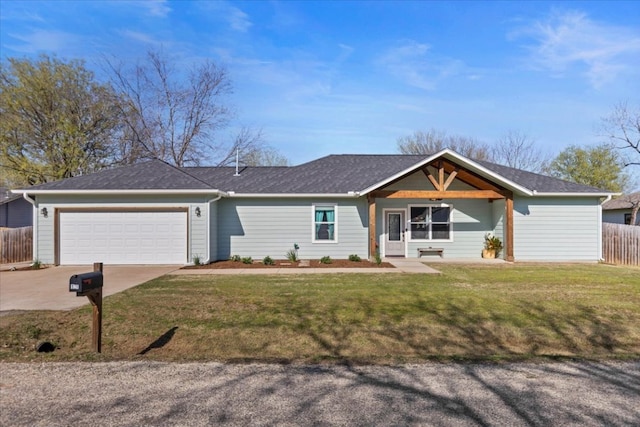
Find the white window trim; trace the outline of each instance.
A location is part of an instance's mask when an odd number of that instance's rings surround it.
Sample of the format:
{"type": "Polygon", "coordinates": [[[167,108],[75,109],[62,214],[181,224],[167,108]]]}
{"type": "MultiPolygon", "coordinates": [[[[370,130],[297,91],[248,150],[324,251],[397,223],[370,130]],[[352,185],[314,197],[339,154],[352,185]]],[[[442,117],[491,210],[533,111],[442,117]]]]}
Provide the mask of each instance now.
{"type": "Polygon", "coordinates": [[[438,204],[409,204],[407,207],[407,230],[408,235],[407,242],[454,242],[454,228],[453,215],[454,209],[453,205],[444,203],[438,204]],[[430,208],[435,207],[449,207],[449,220],[448,222],[450,226],[449,235],[449,239],[414,239],[411,230],[411,207],[426,207],[430,208]]]}
{"type": "Polygon", "coordinates": [[[325,244],[338,244],[338,224],[339,220],[338,209],[338,204],[334,203],[313,203],[311,211],[311,223],[312,243],[325,244]],[[334,240],[320,240],[316,239],[316,224],[315,217],[316,207],[333,207],[334,211],[334,240]]]}

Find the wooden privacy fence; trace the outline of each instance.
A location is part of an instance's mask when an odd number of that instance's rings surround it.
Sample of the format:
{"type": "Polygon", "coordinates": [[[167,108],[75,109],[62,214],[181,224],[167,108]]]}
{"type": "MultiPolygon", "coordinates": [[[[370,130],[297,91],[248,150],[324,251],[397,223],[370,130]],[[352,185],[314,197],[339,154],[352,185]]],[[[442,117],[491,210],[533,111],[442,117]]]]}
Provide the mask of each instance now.
{"type": "Polygon", "coordinates": [[[634,226],[621,224],[607,223],[603,223],[603,258],[606,263],[638,266],[640,263],[640,226],[634,226]]]}
{"type": "Polygon", "coordinates": [[[0,229],[0,264],[29,261],[33,261],[33,247],[32,243],[33,239],[33,226],[28,227],[14,228],[4,228],[0,229]]]}

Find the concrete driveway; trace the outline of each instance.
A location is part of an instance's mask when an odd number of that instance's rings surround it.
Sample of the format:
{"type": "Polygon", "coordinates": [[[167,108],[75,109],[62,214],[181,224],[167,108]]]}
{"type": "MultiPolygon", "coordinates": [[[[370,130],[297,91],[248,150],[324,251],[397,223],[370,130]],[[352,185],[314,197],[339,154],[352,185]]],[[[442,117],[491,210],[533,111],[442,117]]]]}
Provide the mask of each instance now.
{"type": "MultiPolygon", "coordinates": [[[[69,291],[69,278],[75,274],[93,271],[93,265],[82,266],[66,266],[50,267],[38,270],[16,271],[0,271],[0,312],[15,310],[70,310],[90,303],[86,297],[77,297],[75,293],[69,291]]],[[[158,277],[180,268],[180,266],[118,265],[104,265],[104,279],[103,296],[108,296],[158,277]]]]}

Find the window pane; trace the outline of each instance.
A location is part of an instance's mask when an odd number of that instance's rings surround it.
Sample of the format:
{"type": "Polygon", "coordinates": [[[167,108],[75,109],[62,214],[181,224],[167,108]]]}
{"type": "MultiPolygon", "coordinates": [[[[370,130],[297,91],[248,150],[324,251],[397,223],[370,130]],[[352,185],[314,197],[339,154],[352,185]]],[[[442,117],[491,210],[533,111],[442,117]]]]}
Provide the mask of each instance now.
{"type": "Polygon", "coordinates": [[[432,222],[449,222],[449,207],[433,207],[432,210],[432,222]]]}
{"type": "Polygon", "coordinates": [[[333,225],[325,224],[317,224],[316,227],[316,240],[333,240],[333,225]]]}
{"type": "Polygon", "coordinates": [[[428,230],[425,224],[413,224],[412,222],[411,227],[411,238],[414,239],[428,239],[428,230]]]}
{"type": "Polygon", "coordinates": [[[426,221],[427,213],[427,207],[411,207],[411,222],[424,222],[426,221]]]}
{"type": "Polygon", "coordinates": [[[432,224],[432,239],[449,239],[450,224],[432,224]]]}
{"type": "Polygon", "coordinates": [[[401,233],[400,214],[388,214],[388,241],[401,241],[401,233]]]}
{"type": "Polygon", "coordinates": [[[335,206],[316,206],[314,215],[315,225],[314,224],[315,232],[315,240],[335,240],[335,206]]]}

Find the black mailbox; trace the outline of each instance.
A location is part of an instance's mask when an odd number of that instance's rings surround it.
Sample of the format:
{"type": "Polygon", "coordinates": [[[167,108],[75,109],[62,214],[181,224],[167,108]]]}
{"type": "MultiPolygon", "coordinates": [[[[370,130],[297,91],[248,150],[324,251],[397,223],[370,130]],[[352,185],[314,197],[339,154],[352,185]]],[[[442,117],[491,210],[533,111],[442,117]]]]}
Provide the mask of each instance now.
{"type": "Polygon", "coordinates": [[[93,290],[98,289],[103,287],[103,276],[102,272],[88,272],[90,273],[77,274],[70,277],[69,284],[69,291],[72,292],[82,293],[93,290]]]}

